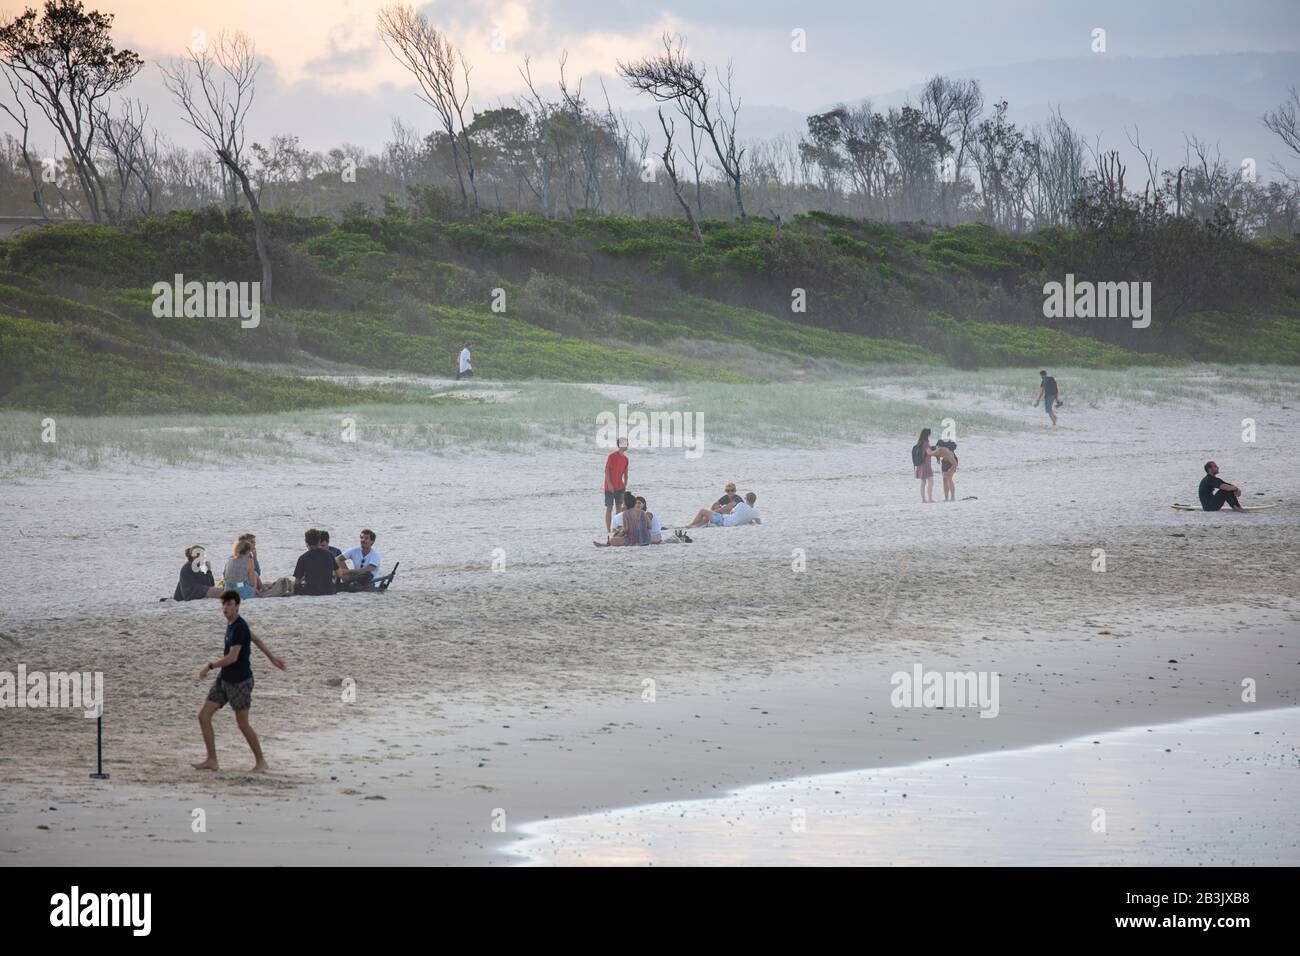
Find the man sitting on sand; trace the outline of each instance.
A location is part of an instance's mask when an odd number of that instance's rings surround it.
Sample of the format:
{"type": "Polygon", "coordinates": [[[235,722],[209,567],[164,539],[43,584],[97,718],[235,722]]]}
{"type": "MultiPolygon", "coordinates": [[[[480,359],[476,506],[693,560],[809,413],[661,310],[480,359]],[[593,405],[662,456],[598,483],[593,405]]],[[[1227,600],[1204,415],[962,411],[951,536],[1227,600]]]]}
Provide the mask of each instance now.
{"type": "Polygon", "coordinates": [[[294,572],[294,585],[293,589],[295,594],[317,596],[334,594],[335,590],[335,562],[326,546],[321,542],[321,533],[313,527],[305,533],[304,538],[307,549],[298,559],[294,572]]]}
{"type": "Polygon", "coordinates": [[[222,611],[227,623],[224,642],[225,654],[221,659],[205,665],[199,672],[199,680],[205,680],[211,670],[220,668],[218,676],[212,685],[198,716],[207,756],[205,761],[194,765],[196,770],[219,770],[212,719],[217,711],[228,703],[232,706],[239,727],[252,751],[255,761],[252,772],[263,772],[268,769],[257,735],[249,722],[249,718],[254,680],[251,668],[251,644],[255,644],[276,669],[285,670],[286,666],[261,640],[252,635],[249,626],[239,613],[241,600],[238,592],[231,590],[221,596],[222,611]]]}
{"type": "Polygon", "coordinates": [[[364,587],[369,585],[378,575],[380,567],[380,554],[372,548],[377,538],[375,533],[369,529],[363,529],[360,533],[360,546],[346,551],[336,562],[338,569],[338,579],[341,584],[364,587]],[[346,567],[349,561],[353,564],[352,568],[346,567]]]}
{"type": "Polygon", "coordinates": [[[756,496],[752,491],[744,495],[744,501],[734,505],[729,513],[725,514],[708,509],[701,509],[687,526],[689,528],[698,528],[711,525],[721,527],[733,527],[741,525],[761,523],[759,511],[755,508],[756,496]]]}
{"type": "Polygon", "coordinates": [[[1207,461],[1204,466],[1206,474],[1199,484],[1198,493],[1204,511],[1219,511],[1227,504],[1232,511],[1244,511],[1237,497],[1242,492],[1238,486],[1227,483],[1218,477],[1219,468],[1214,461],[1207,461]]]}

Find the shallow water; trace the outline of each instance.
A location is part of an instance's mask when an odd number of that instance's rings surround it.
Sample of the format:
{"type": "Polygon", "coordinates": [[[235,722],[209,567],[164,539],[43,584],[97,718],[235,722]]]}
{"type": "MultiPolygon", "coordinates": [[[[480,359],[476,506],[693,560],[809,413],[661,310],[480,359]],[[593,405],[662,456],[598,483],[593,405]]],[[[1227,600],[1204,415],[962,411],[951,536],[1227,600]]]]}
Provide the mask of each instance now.
{"type": "Polygon", "coordinates": [[[1300,862],[1300,837],[1296,809],[1300,804],[1300,708],[1285,708],[1102,733],[1053,744],[912,765],[805,777],[742,788],[717,799],[653,804],[529,824],[520,829],[528,836],[508,850],[532,864],[622,865],[1294,865],[1300,862]]]}

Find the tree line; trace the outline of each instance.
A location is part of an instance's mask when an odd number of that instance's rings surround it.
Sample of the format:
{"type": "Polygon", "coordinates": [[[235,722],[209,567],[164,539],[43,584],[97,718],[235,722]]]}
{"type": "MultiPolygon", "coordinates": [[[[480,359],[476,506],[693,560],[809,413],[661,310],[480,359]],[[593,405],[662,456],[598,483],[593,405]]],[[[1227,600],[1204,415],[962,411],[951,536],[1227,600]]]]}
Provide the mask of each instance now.
{"type": "MultiPolygon", "coordinates": [[[[196,136],[199,148],[168,143],[149,123],[149,108],[128,96],[131,82],[146,65],[136,53],[113,46],[111,15],[86,10],[80,0],[50,0],[0,23],[0,66],[9,90],[0,100],[15,129],[0,142],[0,200],[9,213],[119,223],[179,208],[246,208],[255,223],[267,302],[271,280],[263,211],[338,216],[404,213],[454,218],[521,212],[559,219],[591,214],[685,218],[701,243],[700,221],[761,215],[777,221],[814,209],[862,218],[952,224],[980,221],[1015,235],[1050,227],[1095,227],[1121,207],[1137,225],[1183,218],[1217,224],[1241,237],[1291,236],[1300,230],[1300,179],[1281,167],[1270,181],[1251,165],[1233,165],[1206,141],[1188,134],[1183,155],[1166,164],[1142,143],[1139,129],[1124,132],[1143,168],[1126,169],[1118,151],[1089,140],[1055,110],[1045,123],[1023,127],[1011,121],[1006,100],[987,101],[978,81],[934,76],[910,102],[878,110],[870,101],[846,103],[807,118],[803,134],[762,139],[744,138],[742,101],[731,64],[711,66],[690,56],[683,36],[665,35],[657,52],[616,66],[616,77],[657,109],[653,150],[651,133],[612,107],[608,88],[586,89],[567,75],[565,58],[544,78],[527,58],[519,67],[522,94],[478,112],[470,108],[472,65],[442,29],[409,5],[386,6],[377,15],[377,31],[388,52],[411,74],[429,132],[417,133],[418,123],[394,118],[390,139],[377,154],[348,143],[324,152],[305,149],[291,132],[249,144],[244,133],[255,98],[259,62],[253,42],[243,33],[223,34],[158,65],[173,103],[196,136]],[[34,122],[52,127],[58,137],[57,155],[38,155],[29,143],[34,122]]],[[[1300,94],[1293,88],[1288,99],[1261,119],[1291,154],[1300,157],[1300,94]]]]}

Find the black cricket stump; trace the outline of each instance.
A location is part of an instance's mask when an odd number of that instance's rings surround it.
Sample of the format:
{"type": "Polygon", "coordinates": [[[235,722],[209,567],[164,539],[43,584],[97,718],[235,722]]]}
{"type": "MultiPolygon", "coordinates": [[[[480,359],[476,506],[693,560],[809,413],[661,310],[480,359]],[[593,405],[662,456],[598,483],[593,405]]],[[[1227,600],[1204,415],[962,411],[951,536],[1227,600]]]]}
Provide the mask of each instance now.
{"type": "Polygon", "coordinates": [[[103,772],[102,757],[102,711],[97,720],[97,772],[89,774],[89,779],[106,780],[110,779],[110,774],[103,772]]]}

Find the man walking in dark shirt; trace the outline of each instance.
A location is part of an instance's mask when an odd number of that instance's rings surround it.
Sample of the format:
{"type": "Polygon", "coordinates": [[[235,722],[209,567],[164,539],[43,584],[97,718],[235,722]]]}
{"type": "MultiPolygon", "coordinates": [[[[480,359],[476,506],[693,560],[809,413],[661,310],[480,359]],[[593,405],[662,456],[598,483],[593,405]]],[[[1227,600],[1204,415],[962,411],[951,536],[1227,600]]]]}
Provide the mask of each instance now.
{"type": "Polygon", "coordinates": [[[1039,396],[1043,402],[1045,410],[1050,417],[1053,425],[1058,424],[1054,409],[1058,399],[1058,386],[1056,380],[1044,370],[1040,370],[1040,376],[1041,384],[1039,396]]]}
{"type": "Polygon", "coordinates": [[[265,772],[268,768],[257,736],[248,719],[254,681],[251,669],[251,645],[255,644],[276,668],[284,671],[287,667],[262,641],[253,635],[247,623],[239,614],[241,599],[238,591],[228,590],[221,597],[222,612],[227,622],[224,645],[225,653],[219,660],[205,665],[199,672],[200,681],[206,679],[211,670],[221,668],[198,715],[207,755],[206,760],[194,765],[196,770],[219,770],[212,719],[213,715],[227,703],[231,704],[237,723],[256,759],[252,772],[265,772]]]}
{"type": "Polygon", "coordinates": [[[294,593],[314,596],[335,594],[334,578],[335,568],[334,559],[327,547],[321,540],[320,532],[315,528],[307,530],[304,537],[307,549],[298,559],[294,572],[294,593]]]}
{"type": "Polygon", "coordinates": [[[1242,492],[1238,486],[1227,483],[1218,477],[1219,468],[1214,461],[1207,461],[1204,466],[1206,474],[1199,484],[1198,495],[1204,511],[1219,511],[1227,504],[1233,511],[1243,511],[1237,496],[1242,492]]]}

